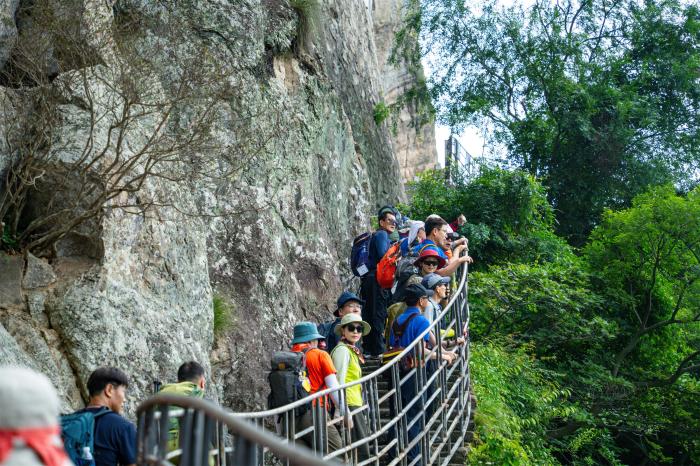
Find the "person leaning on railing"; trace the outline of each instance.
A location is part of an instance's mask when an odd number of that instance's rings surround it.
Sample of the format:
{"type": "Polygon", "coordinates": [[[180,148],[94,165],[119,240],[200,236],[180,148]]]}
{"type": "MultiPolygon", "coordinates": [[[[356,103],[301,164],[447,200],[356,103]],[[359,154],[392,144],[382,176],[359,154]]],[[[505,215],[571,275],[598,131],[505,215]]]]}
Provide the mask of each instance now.
{"type": "MultiPolygon", "coordinates": [[[[338,380],[341,385],[346,383],[353,382],[362,378],[362,370],[361,366],[365,361],[361,351],[356,346],[362,336],[366,336],[370,331],[370,325],[357,314],[346,314],[335,328],[335,332],[340,338],[340,342],[331,353],[332,360],[338,372],[338,380]]],[[[352,443],[364,438],[370,434],[365,410],[353,415],[350,425],[352,443]]],[[[357,410],[363,405],[362,390],[362,385],[358,384],[346,389],[346,398],[348,407],[351,412],[357,410]]],[[[358,461],[363,461],[369,458],[369,447],[367,443],[357,448],[358,461]]]]}
{"type": "MultiPolygon", "coordinates": [[[[391,346],[395,348],[406,348],[424,332],[429,328],[431,323],[422,314],[429,302],[429,297],[434,294],[433,290],[429,290],[419,284],[408,286],[405,291],[405,302],[408,307],[395,321],[391,334],[391,346]],[[401,335],[397,337],[396,329],[401,329],[401,335]]],[[[400,388],[403,406],[408,406],[418,393],[416,372],[402,381],[400,388]]],[[[420,402],[414,403],[407,411],[406,423],[410,424],[421,413],[424,408],[422,397],[420,402]]],[[[423,338],[425,346],[430,350],[436,346],[437,340],[433,332],[428,332],[423,338]]],[[[409,442],[416,438],[420,431],[420,424],[416,421],[408,430],[409,442]]],[[[441,358],[451,364],[456,358],[458,354],[444,349],[441,353],[441,358]]],[[[409,463],[419,455],[419,444],[411,448],[408,454],[409,463]]],[[[423,347],[417,347],[413,355],[415,364],[421,364],[420,359],[423,353],[423,347]]],[[[400,366],[400,376],[405,378],[412,368],[400,366]]],[[[435,358],[438,353],[432,352],[430,357],[435,358]]]]}

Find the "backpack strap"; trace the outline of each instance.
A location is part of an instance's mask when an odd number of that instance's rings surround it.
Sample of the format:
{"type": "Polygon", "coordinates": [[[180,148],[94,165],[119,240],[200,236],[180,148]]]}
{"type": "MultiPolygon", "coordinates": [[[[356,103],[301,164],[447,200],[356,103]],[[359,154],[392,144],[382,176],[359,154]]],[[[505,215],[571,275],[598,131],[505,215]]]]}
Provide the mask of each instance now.
{"type": "Polygon", "coordinates": [[[308,352],[314,349],[318,349],[319,348],[314,348],[308,347],[306,348],[305,348],[300,351],[302,354],[302,367],[305,372],[307,371],[306,356],[308,352]]]}
{"type": "Polygon", "coordinates": [[[392,325],[392,329],[397,340],[400,339],[403,334],[407,328],[411,320],[419,315],[419,313],[415,313],[410,315],[403,324],[398,325],[398,319],[394,321],[392,325]]]}

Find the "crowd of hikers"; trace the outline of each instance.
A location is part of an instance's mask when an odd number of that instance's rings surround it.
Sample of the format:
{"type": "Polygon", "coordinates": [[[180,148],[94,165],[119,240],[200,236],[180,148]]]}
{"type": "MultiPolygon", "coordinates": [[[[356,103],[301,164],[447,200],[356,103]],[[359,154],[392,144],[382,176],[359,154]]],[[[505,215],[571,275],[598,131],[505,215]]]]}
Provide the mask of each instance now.
{"type": "MultiPolygon", "coordinates": [[[[361,235],[354,240],[351,257],[351,269],[361,279],[360,296],[350,291],[343,291],[337,300],[332,321],[322,323],[302,322],[295,324],[290,350],[275,352],[271,359],[269,408],[280,407],[322,390],[359,380],[366,360],[374,358],[386,362],[422,335],[441,312],[449,297],[451,278],[460,265],[472,259],[463,253],[467,241],[454,232],[465,220],[462,215],[451,225],[435,214],[422,221],[409,221],[391,206],[386,206],[378,211],[379,228],[374,232],[361,235]]],[[[101,367],[92,372],[87,381],[89,401],[86,407],[72,414],[59,416],[59,402],[55,389],[46,377],[30,369],[6,367],[0,370],[0,465],[15,466],[45,465],[50,466],[123,466],[136,464],[136,426],[121,415],[129,380],[125,373],[115,367],[101,367]]],[[[317,399],[325,410],[343,418],[342,424],[328,426],[324,451],[333,451],[342,447],[341,434],[343,429],[348,429],[353,442],[369,436],[367,412],[359,409],[364,403],[361,383],[345,390],[343,403],[338,391],[331,392],[329,399],[317,399]]],[[[177,382],[159,387],[157,392],[203,398],[206,385],[204,368],[194,360],[181,365],[177,373],[177,382]]],[[[295,427],[296,433],[315,424],[309,404],[295,410],[295,427]]],[[[400,387],[401,396],[407,404],[417,393],[415,378],[409,378],[400,387]]],[[[168,447],[171,452],[179,446],[179,427],[176,419],[169,426],[168,447]]],[[[362,461],[370,456],[369,446],[365,444],[352,453],[356,461],[362,461]]],[[[438,342],[433,331],[424,334],[424,347],[431,350],[438,342]]],[[[445,346],[439,354],[450,365],[458,355],[445,346]]],[[[419,415],[424,406],[416,402],[408,411],[408,422],[419,415]]],[[[311,449],[314,445],[313,433],[308,433],[300,439],[311,449]]],[[[418,435],[418,422],[409,429],[409,440],[418,435]]],[[[417,445],[408,453],[411,461],[420,453],[417,445]]],[[[462,336],[452,340],[455,346],[464,343],[462,336]]],[[[437,362],[430,359],[426,364],[429,371],[437,362]]]]}
{"type": "MultiPolygon", "coordinates": [[[[362,367],[368,359],[377,359],[385,364],[425,333],[422,348],[433,350],[439,341],[433,331],[426,332],[439,315],[449,299],[452,279],[459,266],[472,260],[465,252],[467,241],[455,231],[467,221],[461,214],[451,225],[438,215],[432,215],[423,221],[405,219],[393,206],[383,206],[377,214],[379,229],[358,236],[354,239],[350,261],[352,271],[361,281],[360,296],[344,290],[336,301],[333,320],[321,323],[301,322],[295,325],[291,350],[276,352],[271,361],[269,408],[277,408],[316,392],[359,380],[363,376],[362,367]]],[[[364,404],[361,383],[347,388],[345,406],[339,399],[338,391],[331,392],[330,400],[319,399],[319,403],[327,403],[326,410],[344,419],[341,427],[349,429],[353,443],[369,436],[367,411],[358,409],[364,404]]],[[[399,387],[404,407],[418,394],[415,377],[407,377],[399,387]]],[[[299,432],[313,425],[310,405],[296,410],[295,431],[299,432]]],[[[327,429],[325,450],[331,452],[342,447],[341,432],[333,425],[327,429]]],[[[407,412],[407,424],[431,406],[414,402],[407,412]]],[[[369,445],[363,444],[354,451],[354,460],[360,462],[370,457],[369,445]]],[[[450,365],[457,358],[457,354],[444,344],[439,356],[450,365]]],[[[437,352],[429,351],[432,359],[425,362],[428,374],[435,370],[437,352]]],[[[420,425],[414,421],[408,432],[409,442],[419,434],[420,425]]],[[[407,453],[410,462],[420,454],[420,442],[407,453]]],[[[445,341],[450,336],[454,346],[464,344],[464,337],[444,334],[445,341]]],[[[307,433],[301,439],[309,448],[314,445],[313,433],[307,433]]],[[[406,374],[414,366],[402,362],[398,367],[406,374]]]]}

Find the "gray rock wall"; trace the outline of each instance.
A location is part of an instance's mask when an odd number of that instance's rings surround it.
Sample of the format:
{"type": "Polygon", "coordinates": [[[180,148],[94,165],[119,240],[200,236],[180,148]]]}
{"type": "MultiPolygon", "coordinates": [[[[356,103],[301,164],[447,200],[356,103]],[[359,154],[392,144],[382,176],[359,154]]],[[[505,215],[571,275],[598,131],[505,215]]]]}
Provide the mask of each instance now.
{"type": "MultiPolygon", "coordinates": [[[[416,79],[403,64],[391,65],[389,59],[394,41],[394,36],[401,24],[403,0],[372,0],[373,10],[372,14],[377,52],[377,60],[381,64],[383,97],[387,105],[394,103],[404,92],[416,84],[416,79]]],[[[416,174],[424,170],[435,168],[438,164],[434,124],[426,124],[419,127],[416,123],[416,109],[409,106],[403,107],[397,117],[396,132],[392,134],[395,155],[399,164],[402,182],[412,181],[416,174]]]]}
{"type": "MultiPolygon", "coordinates": [[[[237,100],[216,103],[218,119],[211,137],[222,148],[219,160],[209,160],[212,178],[193,177],[185,182],[160,179],[149,181],[137,195],[125,194],[109,201],[99,225],[89,225],[46,257],[13,256],[13,301],[0,295],[0,362],[30,365],[49,375],[61,394],[65,409],[79,407],[86,398],[84,383],[91,370],[106,363],[124,369],[133,379],[128,410],[132,415],[139,400],[149,395],[152,380],[172,381],[179,363],[193,358],[207,366],[211,395],[233,410],[262,408],[267,388],[265,372],[271,351],[288,346],[293,324],[300,320],[328,320],[337,295],[345,287],[354,285],[346,264],[352,237],[369,226],[369,218],[379,205],[404,198],[391,138],[386,128],[374,124],[372,110],[382,94],[382,78],[376,55],[371,21],[362,0],[320,1],[310,24],[299,26],[300,13],[281,0],[159,2],[120,1],[108,12],[102,2],[85,1],[87,13],[108,24],[123,17],[157,18],[164,24],[178,16],[192,26],[192,38],[176,44],[159,29],[132,32],[161,71],[156,77],[164,93],[178,63],[171,58],[204,40],[216,56],[229,57],[221,62],[237,86],[247,91],[237,100]],[[215,295],[232,308],[230,324],[214,339],[212,302],[215,295]],[[121,206],[152,197],[167,202],[142,213],[121,206]],[[243,159],[251,166],[242,173],[228,174],[227,161],[243,159]],[[250,134],[261,146],[257,152],[239,141],[250,134]]],[[[73,161],[86,138],[81,94],[68,91],[56,131],[57,158],[73,161]]],[[[107,102],[116,54],[123,53],[118,40],[109,37],[94,46],[104,64],[81,71],[107,102]]],[[[99,127],[93,135],[95,146],[111,149],[99,127]]],[[[149,128],[136,127],[129,141],[137,146],[149,128]]],[[[58,79],[71,80],[69,70],[58,79]]]]}

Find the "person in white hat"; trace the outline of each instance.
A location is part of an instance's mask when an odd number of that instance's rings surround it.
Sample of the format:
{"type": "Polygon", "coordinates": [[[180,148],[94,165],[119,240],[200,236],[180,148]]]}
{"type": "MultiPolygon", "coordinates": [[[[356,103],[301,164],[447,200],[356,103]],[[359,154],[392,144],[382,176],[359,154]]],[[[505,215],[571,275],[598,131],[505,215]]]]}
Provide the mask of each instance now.
{"type": "Polygon", "coordinates": [[[27,368],[15,367],[0,367],[0,464],[4,466],[73,466],[63,447],[58,419],[59,409],[59,401],[55,390],[50,381],[43,375],[27,368]]]}

